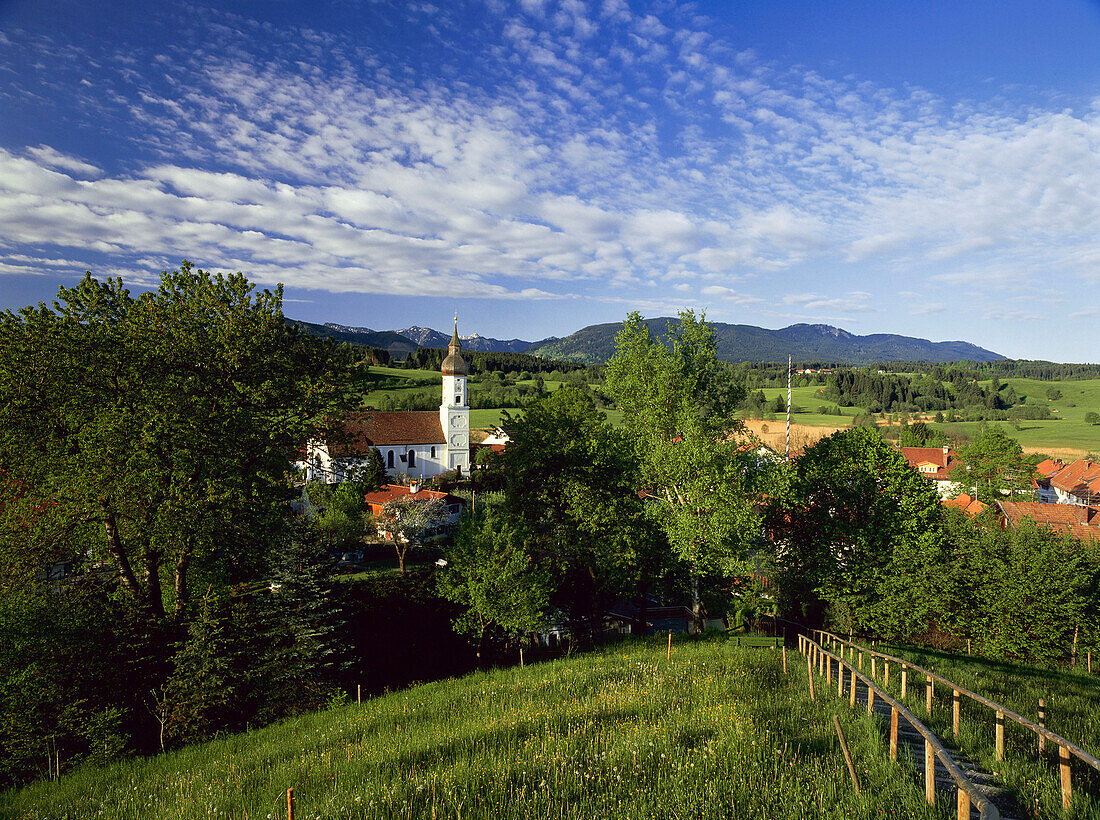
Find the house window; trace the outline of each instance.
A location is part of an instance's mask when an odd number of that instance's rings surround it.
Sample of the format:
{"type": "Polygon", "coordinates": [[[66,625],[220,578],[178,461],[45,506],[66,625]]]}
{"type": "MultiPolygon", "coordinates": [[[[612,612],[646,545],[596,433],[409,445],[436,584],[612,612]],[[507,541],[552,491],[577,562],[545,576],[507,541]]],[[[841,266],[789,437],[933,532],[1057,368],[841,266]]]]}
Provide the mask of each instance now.
{"type": "Polygon", "coordinates": [[[459,394],[455,396],[455,404],[457,405],[461,405],[462,403],[462,399],[461,394],[459,394]]]}
{"type": "Polygon", "coordinates": [[[390,450],[388,453],[387,464],[388,469],[394,469],[394,451],[390,450]]]}
{"type": "Polygon", "coordinates": [[[433,459],[437,458],[436,457],[436,450],[435,446],[432,446],[430,452],[430,457],[433,459]]]}
{"type": "Polygon", "coordinates": [[[415,451],[410,450],[408,453],[408,460],[407,462],[409,467],[415,467],[415,461],[416,463],[415,455],[415,451]]]}

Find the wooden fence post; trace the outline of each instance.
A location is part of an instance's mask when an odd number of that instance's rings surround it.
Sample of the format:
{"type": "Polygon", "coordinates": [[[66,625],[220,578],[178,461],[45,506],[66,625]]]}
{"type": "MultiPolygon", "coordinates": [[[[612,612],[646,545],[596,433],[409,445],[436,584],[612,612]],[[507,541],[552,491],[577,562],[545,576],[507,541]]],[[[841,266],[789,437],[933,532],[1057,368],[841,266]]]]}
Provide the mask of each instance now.
{"type": "Polygon", "coordinates": [[[926,696],[926,707],[929,717],[932,713],[934,685],[934,681],[930,673],[927,677],[926,696]]]}
{"type": "Polygon", "coordinates": [[[935,757],[932,744],[927,738],[925,741],[925,783],[926,801],[930,804],[934,804],[935,800],[935,757]]]}
{"type": "MultiPolygon", "coordinates": [[[[826,657],[826,682],[827,686],[832,684],[832,674],[831,670],[832,664],[830,658],[826,657]]],[[[839,661],[838,664],[839,667],[839,661]]]]}
{"type": "Polygon", "coordinates": [[[960,787],[957,791],[957,820],[969,820],[970,816],[970,798],[968,793],[960,787]]]}
{"type": "Polygon", "coordinates": [[[671,660],[671,652],[672,634],[671,629],[668,634],[667,660],[668,664],[671,660]]]}
{"type": "Polygon", "coordinates": [[[1004,713],[997,710],[995,720],[995,757],[998,762],[1004,760],[1004,713]]]}
{"type": "Polygon", "coordinates": [[[849,702],[850,708],[854,708],[856,703],[856,683],[857,681],[854,669],[849,676],[850,680],[850,691],[849,702]]]}
{"type": "Polygon", "coordinates": [[[872,655],[871,658],[871,676],[872,680],[877,680],[877,658],[872,655]]]}
{"type": "Polygon", "coordinates": [[[357,704],[361,704],[361,684],[357,684],[357,704]]]}
{"type": "Polygon", "coordinates": [[[875,696],[873,687],[869,685],[867,688],[867,710],[869,714],[873,713],[874,700],[875,696]]]}
{"type": "Polygon", "coordinates": [[[835,727],[846,763],[857,795],[860,794],[860,789],[854,766],[849,751],[848,747],[841,729],[838,717],[834,714],[833,718],[835,727]]]}
{"type": "Polygon", "coordinates": [[[807,653],[807,668],[810,696],[812,701],[816,699],[815,697],[812,662],[810,657],[807,653]]]}
{"type": "Polygon", "coordinates": [[[782,662],[783,674],[786,675],[787,673],[787,661],[786,648],[785,644],[782,648],[782,662]]]}
{"type": "Polygon", "coordinates": [[[888,661],[884,661],[884,688],[889,688],[889,679],[890,665],[888,661]]]}
{"type": "Polygon", "coordinates": [[[902,663],[901,674],[901,687],[900,696],[903,700],[906,696],[907,690],[907,666],[902,663]]]}
{"type": "Polygon", "coordinates": [[[287,793],[287,820],[294,820],[294,803],[293,788],[288,788],[287,793]]]}
{"type": "Polygon", "coordinates": [[[843,661],[838,664],[838,697],[842,697],[844,690],[844,671],[843,661]]]}
{"type": "Polygon", "coordinates": [[[1068,748],[1063,745],[1059,745],[1059,761],[1063,809],[1068,811],[1071,802],[1072,794],[1072,790],[1070,764],[1070,756],[1068,748]]]}
{"type": "Polygon", "coordinates": [[[960,730],[961,704],[961,697],[958,689],[954,689],[952,697],[953,731],[953,735],[957,738],[960,730]]]}
{"type": "Polygon", "coordinates": [[[859,671],[863,671],[863,659],[864,653],[862,649],[858,652],[858,665],[859,671]]]}
{"type": "MultiPolygon", "coordinates": [[[[1043,728],[1045,728],[1045,699],[1039,699],[1038,716],[1038,725],[1043,728]]],[[[1045,749],[1045,738],[1040,732],[1038,743],[1038,750],[1041,756],[1045,749]]]]}
{"type": "Polygon", "coordinates": [[[967,638],[967,650],[968,656],[972,654],[971,647],[971,639],[967,638]]]}
{"type": "Polygon", "coordinates": [[[898,732],[898,727],[899,713],[897,707],[891,706],[890,736],[890,756],[892,760],[897,761],[898,732]]]}

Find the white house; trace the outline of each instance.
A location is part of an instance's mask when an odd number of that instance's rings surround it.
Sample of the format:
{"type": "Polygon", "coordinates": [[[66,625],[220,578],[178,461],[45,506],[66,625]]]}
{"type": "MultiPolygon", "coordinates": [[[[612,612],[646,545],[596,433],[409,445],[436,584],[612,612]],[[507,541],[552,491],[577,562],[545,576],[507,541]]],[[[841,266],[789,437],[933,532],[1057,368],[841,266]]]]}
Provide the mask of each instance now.
{"type": "Polygon", "coordinates": [[[378,450],[388,474],[415,477],[431,477],[453,470],[469,471],[470,462],[470,432],[467,364],[461,356],[456,319],[454,332],[441,368],[443,377],[441,403],[438,411],[361,411],[349,414],[342,420],[340,433],[327,441],[313,441],[308,445],[304,461],[298,463],[307,479],[333,483],[343,481],[355,470],[366,465],[371,449],[378,450]]]}

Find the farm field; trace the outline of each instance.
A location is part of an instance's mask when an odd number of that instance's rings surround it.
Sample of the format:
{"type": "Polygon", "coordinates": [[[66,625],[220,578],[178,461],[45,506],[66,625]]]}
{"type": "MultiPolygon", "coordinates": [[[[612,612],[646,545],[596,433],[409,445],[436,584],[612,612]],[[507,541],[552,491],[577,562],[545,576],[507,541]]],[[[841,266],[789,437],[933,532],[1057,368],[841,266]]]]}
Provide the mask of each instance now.
{"type": "MultiPolygon", "coordinates": [[[[1092,754],[1100,756],[1100,675],[1088,673],[1083,665],[1062,670],[928,649],[919,649],[879,643],[877,650],[932,670],[959,685],[984,696],[1033,721],[1037,720],[1039,698],[1046,702],[1046,726],[1092,754]]],[[[1062,817],[1056,751],[1049,743],[1045,762],[1037,757],[1037,736],[1008,720],[1005,726],[1006,760],[997,763],[993,751],[993,716],[990,710],[964,698],[961,705],[962,723],[958,745],[990,771],[997,771],[1017,794],[1022,804],[1035,812],[1035,816],[1062,817]]],[[[1100,774],[1075,761],[1073,768],[1075,798],[1070,817],[1100,817],[1100,774]]],[[[952,737],[950,691],[937,686],[930,726],[943,738],[952,737]]],[[[910,678],[909,708],[924,719],[925,683],[910,678]]],[[[889,686],[897,697],[900,688],[896,669],[889,686]]]]}
{"type": "Polygon", "coordinates": [[[344,705],[259,730],[155,757],[79,771],[55,783],[42,783],[0,796],[0,813],[19,818],[286,818],[286,788],[294,787],[297,817],[440,817],[491,818],[572,817],[655,818],[692,817],[741,818],[948,817],[951,809],[943,802],[928,807],[913,772],[890,762],[881,735],[867,716],[850,711],[836,699],[808,701],[805,663],[789,649],[790,675],[783,675],[779,649],[737,648],[724,637],[674,642],[670,664],[664,638],[630,641],[567,660],[485,672],[416,687],[359,704],[344,705]],[[862,795],[852,789],[832,727],[833,712],[841,719],[861,782],[862,795]]]}
{"type": "MultiPolygon", "coordinates": [[[[1100,380],[1074,380],[1042,381],[1031,379],[1006,379],[1001,384],[1011,386],[1019,396],[1027,396],[1030,404],[1046,403],[1056,418],[1045,420],[1019,420],[1017,429],[1008,422],[993,422],[1002,426],[1007,434],[1019,441],[1027,452],[1043,452],[1058,457],[1071,460],[1093,452],[1100,452],[1100,425],[1090,425],[1083,420],[1088,411],[1100,412],[1100,380]],[[1047,390],[1052,388],[1061,391],[1063,397],[1050,401],[1046,399],[1047,390]]],[[[843,427],[862,409],[853,407],[841,407],[842,417],[811,412],[792,414],[792,423],[812,427],[843,427]]],[[[830,405],[819,392],[822,387],[811,386],[792,389],[792,405],[814,412],[822,404],[830,405]]],[[[934,423],[930,413],[924,420],[934,429],[942,429],[952,436],[974,436],[981,422],[934,423]]],[[[769,400],[780,395],[786,398],[786,388],[764,388],[763,392],[769,400]]],[[[784,415],[776,413],[774,423],[783,424],[784,415]]],[[[987,388],[991,382],[985,381],[982,385],[987,388]]]]}

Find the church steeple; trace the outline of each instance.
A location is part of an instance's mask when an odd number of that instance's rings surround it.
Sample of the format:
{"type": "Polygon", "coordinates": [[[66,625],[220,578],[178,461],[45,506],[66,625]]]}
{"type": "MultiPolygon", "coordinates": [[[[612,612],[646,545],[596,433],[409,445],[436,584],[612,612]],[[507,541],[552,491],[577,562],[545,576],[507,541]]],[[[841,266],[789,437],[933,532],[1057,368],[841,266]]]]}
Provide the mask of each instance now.
{"type": "Polygon", "coordinates": [[[468,367],[461,354],[461,343],[458,335],[456,314],[454,328],[447,355],[442,364],[442,402],[440,408],[440,425],[445,437],[445,469],[468,469],[470,463],[469,440],[469,408],[467,379],[468,367]]]}

